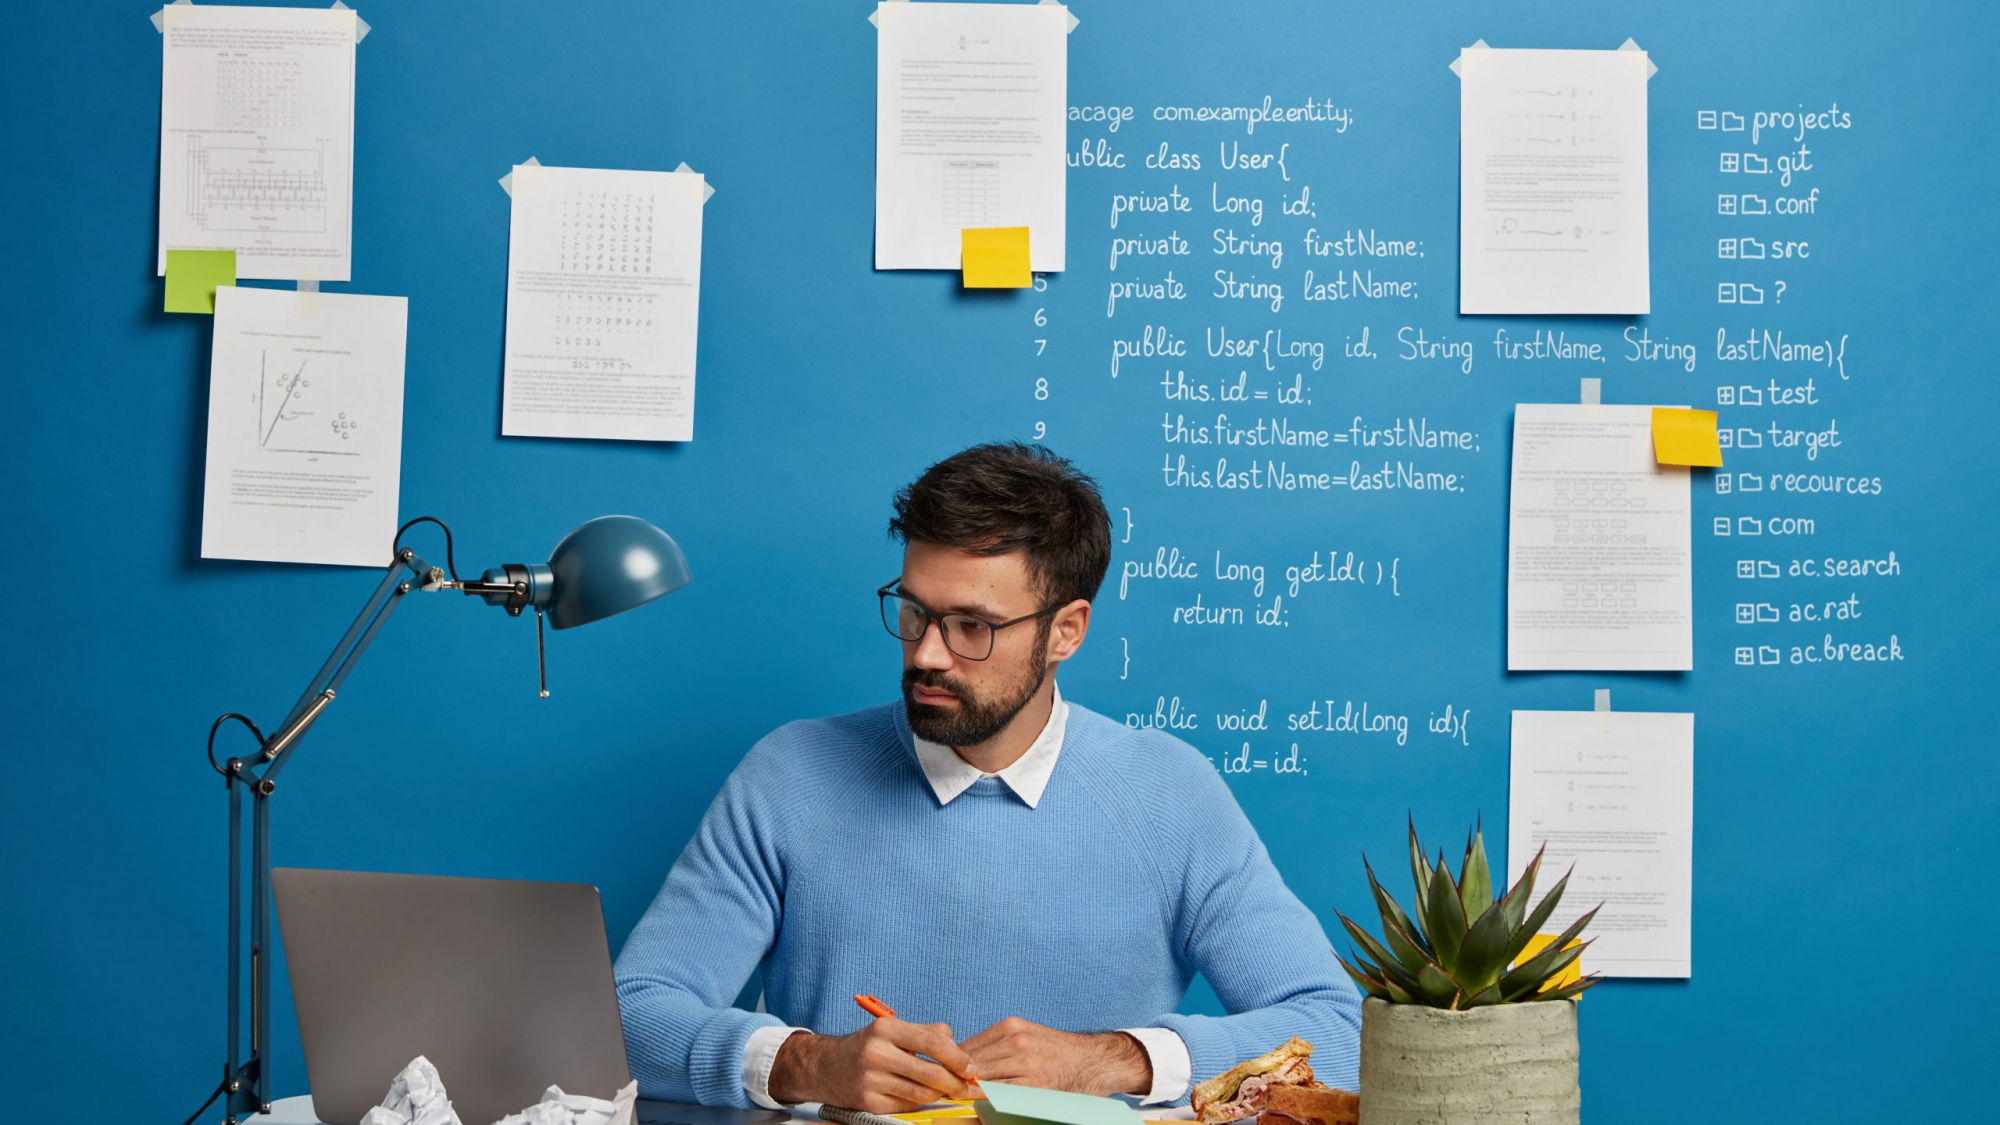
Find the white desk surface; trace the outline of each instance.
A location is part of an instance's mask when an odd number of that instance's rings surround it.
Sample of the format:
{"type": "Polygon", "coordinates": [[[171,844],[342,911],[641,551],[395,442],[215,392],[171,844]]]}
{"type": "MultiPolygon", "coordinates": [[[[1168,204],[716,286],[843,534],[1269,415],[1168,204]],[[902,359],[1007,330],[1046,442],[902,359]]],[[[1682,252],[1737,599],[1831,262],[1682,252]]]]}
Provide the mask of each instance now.
{"type": "MultiPolygon", "coordinates": [[[[309,1094],[274,1100],[271,1113],[254,1115],[245,1119],[246,1125],[322,1125],[314,1111],[309,1094]]],[[[1170,1108],[1138,1107],[1138,1111],[1145,1120],[1192,1121],[1195,1116],[1187,1106],[1170,1108]]],[[[816,1102],[793,1108],[794,1120],[818,1122],[816,1102]]],[[[966,1119],[944,1119],[945,1125],[976,1125],[976,1118],[966,1119]]]]}
{"type": "Polygon", "coordinates": [[[310,1094],[274,1100],[270,1114],[255,1114],[243,1120],[250,1125],[322,1125],[314,1112],[310,1094]]]}

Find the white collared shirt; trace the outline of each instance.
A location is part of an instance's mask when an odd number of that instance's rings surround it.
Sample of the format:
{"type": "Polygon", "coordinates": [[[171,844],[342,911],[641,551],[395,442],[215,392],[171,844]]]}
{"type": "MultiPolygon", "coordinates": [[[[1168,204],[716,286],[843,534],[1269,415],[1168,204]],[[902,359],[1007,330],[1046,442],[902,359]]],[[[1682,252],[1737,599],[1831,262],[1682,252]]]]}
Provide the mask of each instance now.
{"type": "MultiPolygon", "coordinates": [[[[941,806],[947,805],[984,777],[999,777],[1030,809],[1037,807],[1051,777],[1063,744],[1069,711],[1058,686],[1054,685],[1054,700],[1049,718],[1037,738],[1019,758],[996,773],[984,772],[964,760],[954,749],[913,736],[914,749],[925,777],[941,806]]],[[[1150,1060],[1153,1082],[1141,1104],[1156,1104],[1175,1101],[1186,1093],[1191,1082],[1191,1054],[1178,1034],[1167,1028],[1121,1028],[1140,1043],[1150,1060]]],[[[769,1096],[769,1076],[779,1049],[790,1035],[809,1028],[767,1027],[753,1031],[745,1047],[742,1073],[745,1091],[756,1105],[769,1109],[786,1108],[769,1096]]]]}
{"type": "Polygon", "coordinates": [[[1042,731],[1024,753],[1012,763],[996,773],[984,772],[967,762],[952,748],[913,736],[914,749],[924,774],[941,806],[948,804],[979,780],[998,776],[1030,809],[1037,806],[1055,767],[1066,731],[1068,707],[1062,699],[1059,687],[1054,687],[1054,697],[1050,715],[1042,731]]]}

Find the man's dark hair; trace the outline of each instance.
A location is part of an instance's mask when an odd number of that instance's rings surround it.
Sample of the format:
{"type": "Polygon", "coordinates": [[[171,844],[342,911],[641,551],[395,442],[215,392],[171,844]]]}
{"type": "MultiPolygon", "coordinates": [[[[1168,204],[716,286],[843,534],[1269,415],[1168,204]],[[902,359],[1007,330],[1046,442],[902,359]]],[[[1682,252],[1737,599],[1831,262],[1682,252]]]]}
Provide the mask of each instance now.
{"type": "Polygon", "coordinates": [[[897,492],[888,533],[897,540],[947,546],[982,556],[1024,552],[1032,579],[1048,605],[1060,605],[1076,599],[1094,600],[1110,562],[1110,522],[1096,482],[1043,445],[1008,442],[977,445],[930,466],[916,481],[897,492]]]}

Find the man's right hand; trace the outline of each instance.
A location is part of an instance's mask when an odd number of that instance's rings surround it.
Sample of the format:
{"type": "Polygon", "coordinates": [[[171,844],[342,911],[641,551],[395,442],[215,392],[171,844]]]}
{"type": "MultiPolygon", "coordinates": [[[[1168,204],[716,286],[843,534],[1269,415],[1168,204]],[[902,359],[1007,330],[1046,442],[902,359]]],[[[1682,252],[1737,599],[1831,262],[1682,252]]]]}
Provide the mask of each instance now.
{"type": "Polygon", "coordinates": [[[938,1100],[976,1097],[974,1062],[954,1041],[950,1027],[943,1024],[921,1025],[883,1016],[847,1036],[831,1037],[798,1032],[785,1039],[774,1061],[767,1086],[772,1099],[784,1104],[819,1102],[876,1113],[904,1112],[938,1100]]]}

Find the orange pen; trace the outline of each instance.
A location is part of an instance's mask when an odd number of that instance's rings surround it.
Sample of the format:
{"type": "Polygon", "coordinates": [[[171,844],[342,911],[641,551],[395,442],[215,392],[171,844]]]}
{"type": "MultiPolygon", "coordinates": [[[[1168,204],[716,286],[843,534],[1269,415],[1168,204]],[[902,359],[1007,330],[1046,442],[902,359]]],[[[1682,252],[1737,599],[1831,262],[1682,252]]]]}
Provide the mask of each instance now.
{"type": "Polygon", "coordinates": [[[871,994],[856,994],[854,998],[857,1004],[876,1018],[896,1017],[896,1012],[886,1004],[871,994]]]}

